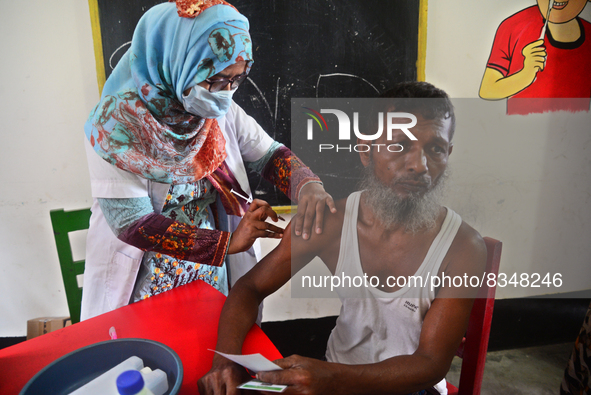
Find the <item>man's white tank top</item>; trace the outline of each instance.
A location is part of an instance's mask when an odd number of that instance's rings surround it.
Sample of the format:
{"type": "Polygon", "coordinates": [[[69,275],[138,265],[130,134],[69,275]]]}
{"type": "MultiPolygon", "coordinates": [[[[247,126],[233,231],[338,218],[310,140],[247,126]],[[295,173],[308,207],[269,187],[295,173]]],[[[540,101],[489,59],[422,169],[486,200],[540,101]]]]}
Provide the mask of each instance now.
{"type": "MultiPolygon", "coordinates": [[[[436,276],[443,260],[462,222],[461,217],[451,209],[447,208],[447,213],[440,230],[429,249],[422,263],[414,276],[420,276],[422,280],[407,281],[407,285],[394,292],[384,292],[379,287],[335,288],[342,302],[340,314],[328,341],[326,356],[328,361],[349,364],[366,364],[375,363],[399,355],[408,355],[414,353],[418,347],[423,320],[435,297],[435,290],[428,285],[423,287],[415,286],[414,281],[430,285],[430,276],[436,276]]],[[[363,278],[364,274],[360,259],[357,230],[358,211],[361,192],[352,193],[347,200],[338,259],[335,275],[342,279],[350,277],[355,285],[354,275],[363,278]]],[[[441,394],[446,394],[445,380],[434,386],[441,394]]]]}

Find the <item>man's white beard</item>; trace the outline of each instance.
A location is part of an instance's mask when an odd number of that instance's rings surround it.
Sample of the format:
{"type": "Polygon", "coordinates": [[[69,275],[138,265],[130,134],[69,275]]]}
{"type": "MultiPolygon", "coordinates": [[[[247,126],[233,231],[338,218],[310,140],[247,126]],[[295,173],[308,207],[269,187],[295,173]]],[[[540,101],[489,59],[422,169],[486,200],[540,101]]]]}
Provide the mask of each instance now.
{"type": "MultiPolygon", "coordinates": [[[[449,174],[449,168],[441,175],[434,186],[423,195],[411,192],[407,197],[401,198],[387,185],[383,183],[375,176],[373,161],[365,169],[363,178],[360,184],[360,188],[367,191],[365,195],[365,201],[373,211],[376,217],[386,228],[391,229],[397,226],[403,226],[407,232],[414,233],[434,228],[441,206],[441,200],[444,194],[445,181],[449,174]]],[[[392,180],[393,185],[400,180],[392,180]]]]}

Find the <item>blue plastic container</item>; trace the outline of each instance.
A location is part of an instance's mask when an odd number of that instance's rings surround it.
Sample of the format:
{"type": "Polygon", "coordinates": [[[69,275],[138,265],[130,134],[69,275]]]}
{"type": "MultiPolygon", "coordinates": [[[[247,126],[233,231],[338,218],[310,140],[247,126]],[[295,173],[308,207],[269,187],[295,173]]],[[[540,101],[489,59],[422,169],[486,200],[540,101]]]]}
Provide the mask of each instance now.
{"type": "Polygon", "coordinates": [[[133,355],[143,359],[144,365],[154,370],[159,368],[167,374],[169,390],[164,395],[176,395],[180,389],[183,375],[182,363],[176,352],[164,344],[152,340],[131,338],[105,341],[78,349],[56,360],[37,373],[25,386],[21,391],[19,395],[66,395],[82,386],[133,355]]]}

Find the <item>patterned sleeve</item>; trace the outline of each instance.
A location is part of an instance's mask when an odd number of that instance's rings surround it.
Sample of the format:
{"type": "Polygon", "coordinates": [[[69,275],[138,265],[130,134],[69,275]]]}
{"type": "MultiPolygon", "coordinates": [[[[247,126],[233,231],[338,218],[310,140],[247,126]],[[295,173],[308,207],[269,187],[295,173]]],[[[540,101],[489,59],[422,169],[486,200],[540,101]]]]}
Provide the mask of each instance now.
{"type": "Polygon", "coordinates": [[[321,182],[320,180],[290,149],[279,143],[274,142],[264,156],[256,162],[247,163],[247,167],[251,170],[261,174],[263,178],[272,183],[295,203],[299,201],[299,193],[302,187],[307,183],[311,181],[321,182]]]}
{"type": "Polygon", "coordinates": [[[144,251],[160,252],[176,258],[216,266],[222,266],[230,240],[230,233],[217,230],[202,229],[176,221],[154,212],[149,197],[142,198],[116,199],[97,199],[108,224],[119,239],[144,251]]]}

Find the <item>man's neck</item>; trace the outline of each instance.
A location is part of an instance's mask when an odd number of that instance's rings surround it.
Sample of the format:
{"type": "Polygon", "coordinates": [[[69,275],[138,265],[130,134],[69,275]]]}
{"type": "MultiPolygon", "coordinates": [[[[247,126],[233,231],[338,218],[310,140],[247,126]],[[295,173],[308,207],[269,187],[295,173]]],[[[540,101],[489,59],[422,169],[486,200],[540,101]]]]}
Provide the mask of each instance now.
{"type": "Polygon", "coordinates": [[[560,42],[572,42],[576,41],[580,38],[581,34],[581,30],[578,22],[576,18],[564,23],[558,24],[550,22],[548,23],[548,27],[551,33],[554,40],[560,42]]]}

